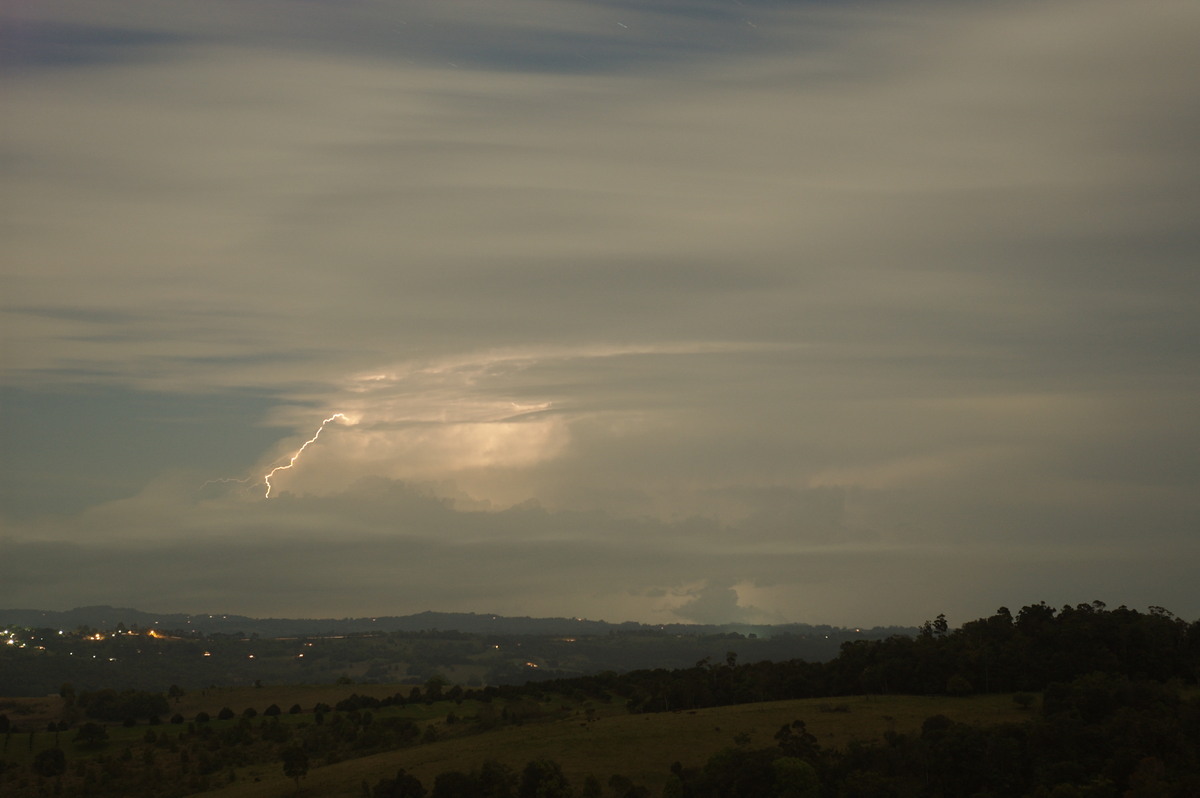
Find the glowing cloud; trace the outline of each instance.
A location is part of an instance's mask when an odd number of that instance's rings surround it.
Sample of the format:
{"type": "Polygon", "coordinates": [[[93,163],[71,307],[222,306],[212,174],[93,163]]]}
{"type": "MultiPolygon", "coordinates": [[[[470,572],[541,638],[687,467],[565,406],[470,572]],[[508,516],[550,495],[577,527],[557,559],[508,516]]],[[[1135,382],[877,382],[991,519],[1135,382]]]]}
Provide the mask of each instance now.
{"type": "Polygon", "coordinates": [[[322,421],[320,426],[311,438],[306,441],[291,457],[287,464],[274,468],[263,477],[266,488],[264,498],[270,498],[273,486],[271,480],[274,475],[280,471],[291,469],[308,446],[314,443],[319,438],[321,433],[328,424],[336,420],[349,421],[343,413],[336,413],[322,421]]]}

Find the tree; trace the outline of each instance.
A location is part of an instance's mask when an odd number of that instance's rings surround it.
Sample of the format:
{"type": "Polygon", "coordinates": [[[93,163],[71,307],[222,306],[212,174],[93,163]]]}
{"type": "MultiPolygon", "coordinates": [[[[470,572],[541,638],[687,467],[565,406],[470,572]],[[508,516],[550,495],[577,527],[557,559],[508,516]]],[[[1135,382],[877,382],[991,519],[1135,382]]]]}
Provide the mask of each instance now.
{"type": "Polygon", "coordinates": [[[468,774],[461,771],[454,770],[444,772],[438,775],[435,780],[431,798],[475,798],[478,794],[478,786],[476,781],[468,774]]]}
{"type": "Polygon", "coordinates": [[[774,795],[780,798],[817,798],[820,793],[820,781],[816,769],[809,763],[796,757],[782,757],[771,762],[774,773],[774,795]]]}
{"type": "Polygon", "coordinates": [[[795,720],[790,724],[784,724],[774,736],[782,753],[786,757],[796,758],[809,761],[814,761],[820,758],[820,747],[817,738],[807,731],[805,722],[801,720],[795,720]]]}
{"type": "Polygon", "coordinates": [[[169,704],[166,697],[159,693],[134,690],[117,691],[113,689],[103,689],[98,691],[81,693],[76,700],[78,705],[82,707],[86,715],[97,720],[106,721],[124,721],[131,718],[147,718],[154,715],[161,715],[169,713],[169,704]]]}
{"type": "Polygon", "coordinates": [[[613,774],[610,778],[608,784],[612,793],[619,798],[648,798],[649,793],[646,788],[636,784],[628,777],[621,774],[613,774]]]}
{"type": "Polygon", "coordinates": [[[106,742],[108,738],[108,731],[102,726],[94,722],[87,722],[80,727],[75,737],[75,742],[79,745],[86,747],[98,748],[106,742]]]}
{"type": "Polygon", "coordinates": [[[519,798],[572,798],[573,792],[559,764],[549,759],[541,759],[528,762],[523,771],[518,794],[519,798]]]}
{"type": "Polygon", "coordinates": [[[425,696],[427,700],[439,700],[442,696],[444,687],[448,684],[447,680],[439,674],[434,673],[425,684],[425,696]]]}
{"type": "Polygon", "coordinates": [[[936,637],[943,637],[948,633],[949,629],[947,620],[944,614],[939,614],[933,624],[933,632],[936,637]]]}
{"type": "Polygon", "coordinates": [[[76,692],[73,685],[69,682],[65,682],[60,686],[59,694],[64,700],[67,706],[71,706],[74,704],[76,697],[76,692]]]}
{"type": "Polygon", "coordinates": [[[946,692],[948,695],[961,697],[970,695],[974,692],[974,688],[970,681],[960,674],[954,674],[947,680],[946,687],[946,692]]]}
{"type": "Polygon", "coordinates": [[[780,758],[778,749],[749,750],[743,749],[726,749],[711,756],[704,765],[704,776],[716,795],[726,798],[754,798],[771,795],[776,777],[773,762],[780,758]]]}
{"type": "Polygon", "coordinates": [[[426,791],[421,782],[401,767],[394,779],[383,779],[377,783],[371,793],[371,798],[425,798],[426,791]]]}
{"type": "Polygon", "coordinates": [[[168,690],[168,696],[174,700],[177,705],[180,699],[186,692],[179,686],[173,683],[168,690]]]}
{"type": "Polygon", "coordinates": [[[49,778],[62,775],[66,769],[66,758],[64,752],[59,748],[51,748],[39,752],[33,759],[33,769],[38,775],[49,778]]]}
{"type": "Polygon", "coordinates": [[[507,766],[494,760],[489,760],[484,761],[477,770],[472,773],[477,784],[479,798],[513,798],[517,787],[518,781],[516,774],[507,766]]]}
{"type": "Polygon", "coordinates": [[[285,775],[295,781],[297,794],[300,790],[300,781],[308,772],[309,764],[307,756],[303,750],[295,746],[284,750],[282,757],[283,770],[285,775]]]}

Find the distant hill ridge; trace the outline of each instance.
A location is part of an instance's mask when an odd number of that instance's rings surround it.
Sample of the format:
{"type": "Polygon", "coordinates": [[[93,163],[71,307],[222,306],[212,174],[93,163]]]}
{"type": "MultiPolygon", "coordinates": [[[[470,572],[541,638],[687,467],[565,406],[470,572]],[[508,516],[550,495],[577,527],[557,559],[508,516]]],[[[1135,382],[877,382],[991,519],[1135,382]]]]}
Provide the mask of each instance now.
{"type": "MultiPolygon", "coordinates": [[[[844,627],[802,624],[763,625],[738,623],[714,625],[698,624],[644,624],[630,621],[618,623],[578,618],[549,618],[511,617],[494,614],[433,612],[426,611],[410,615],[345,618],[258,618],[229,614],[153,613],[135,609],[99,605],[60,611],[25,609],[0,609],[0,623],[37,628],[75,629],[81,626],[112,630],[122,623],[125,627],[155,628],[163,630],[193,630],[204,634],[221,633],[276,637],[329,635],[380,632],[456,631],[469,634],[560,635],[602,635],[611,632],[634,633],[641,631],[697,636],[735,633],[763,637],[841,633],[850,631],[844,627]]],[[[858,637],[881,638],[896,634],[915,634],[917,629],[905,627],[878,627],[871,629],[853,629],[858,637]]]]}

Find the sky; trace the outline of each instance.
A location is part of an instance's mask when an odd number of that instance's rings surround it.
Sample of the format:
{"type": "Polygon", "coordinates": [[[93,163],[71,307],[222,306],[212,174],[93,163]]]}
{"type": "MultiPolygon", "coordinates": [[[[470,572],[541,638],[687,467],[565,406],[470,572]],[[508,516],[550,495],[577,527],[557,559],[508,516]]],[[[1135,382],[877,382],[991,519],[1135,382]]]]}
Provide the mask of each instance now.
{"type": "Polygon", "coordinates": [[[1200,618],[1200,158],[1200,4],[1187,0],[962,3],[747,0],[111,0],[0,1],[0,607],[57,609],[102,603],[158,611],[329,618],[451,610],[634,621],[915,625],[944,612],[952,625],[1037,601],[1164,607],[1187,619],[1200,618]]]}

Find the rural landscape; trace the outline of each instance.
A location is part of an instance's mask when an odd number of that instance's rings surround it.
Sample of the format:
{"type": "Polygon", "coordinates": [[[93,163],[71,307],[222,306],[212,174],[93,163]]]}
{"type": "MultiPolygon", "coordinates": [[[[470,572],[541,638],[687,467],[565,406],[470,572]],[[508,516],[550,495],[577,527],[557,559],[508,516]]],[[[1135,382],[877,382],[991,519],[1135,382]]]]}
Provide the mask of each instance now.
{"type": "Polygon", "coordinates": [[[1197,798],[1200,794],[1200,60],[1198,0],[169,0],[0,0],[0,798],[1197,798]]]}
{"type": "MultiPolygon", "coordinates": [[[[611,629],[568,635],[561,631],[582,620],[472,617],[508,626],[505,632],[375,630],[281,636],[134,626],[150,616],[137,612],[107,628],[52,629],[8,625],[0,655],[0,727],[4,739],[0,788],[5,796],[265,796],[594,798],[656,798],[1002,796],[1041,798],[1189,797],[1200,791],[1200,621],[1186,622],[1160,606],[1141,611],[1096,602],[1057,609],[1040,602],[951,627],[944,615],[909,630],[794,629],[745,633],[707,629],[611,629]],[[840,639],[828,658],[760,658],[826,635],[840,639]],[[11,674],[71,676],[48,695],[24,695],[11,674]],[[213,670],[155,667],[144,663],[183,661],[226,662],[213,670]],[[653,664],[708,652],[686,667],[653,664]],[[98,682],[93,662],[104,662],[110,687],[98,682]],[[512,631],[532,624],[551,632],[512,631]],[[235,657],[263,674],[231,665],[235,657]]],[[[320,621],[290,621],[293,627],[319,628],[320,621]]],[[[122,610],[90,608],[117,618],[122,610]]]]}

